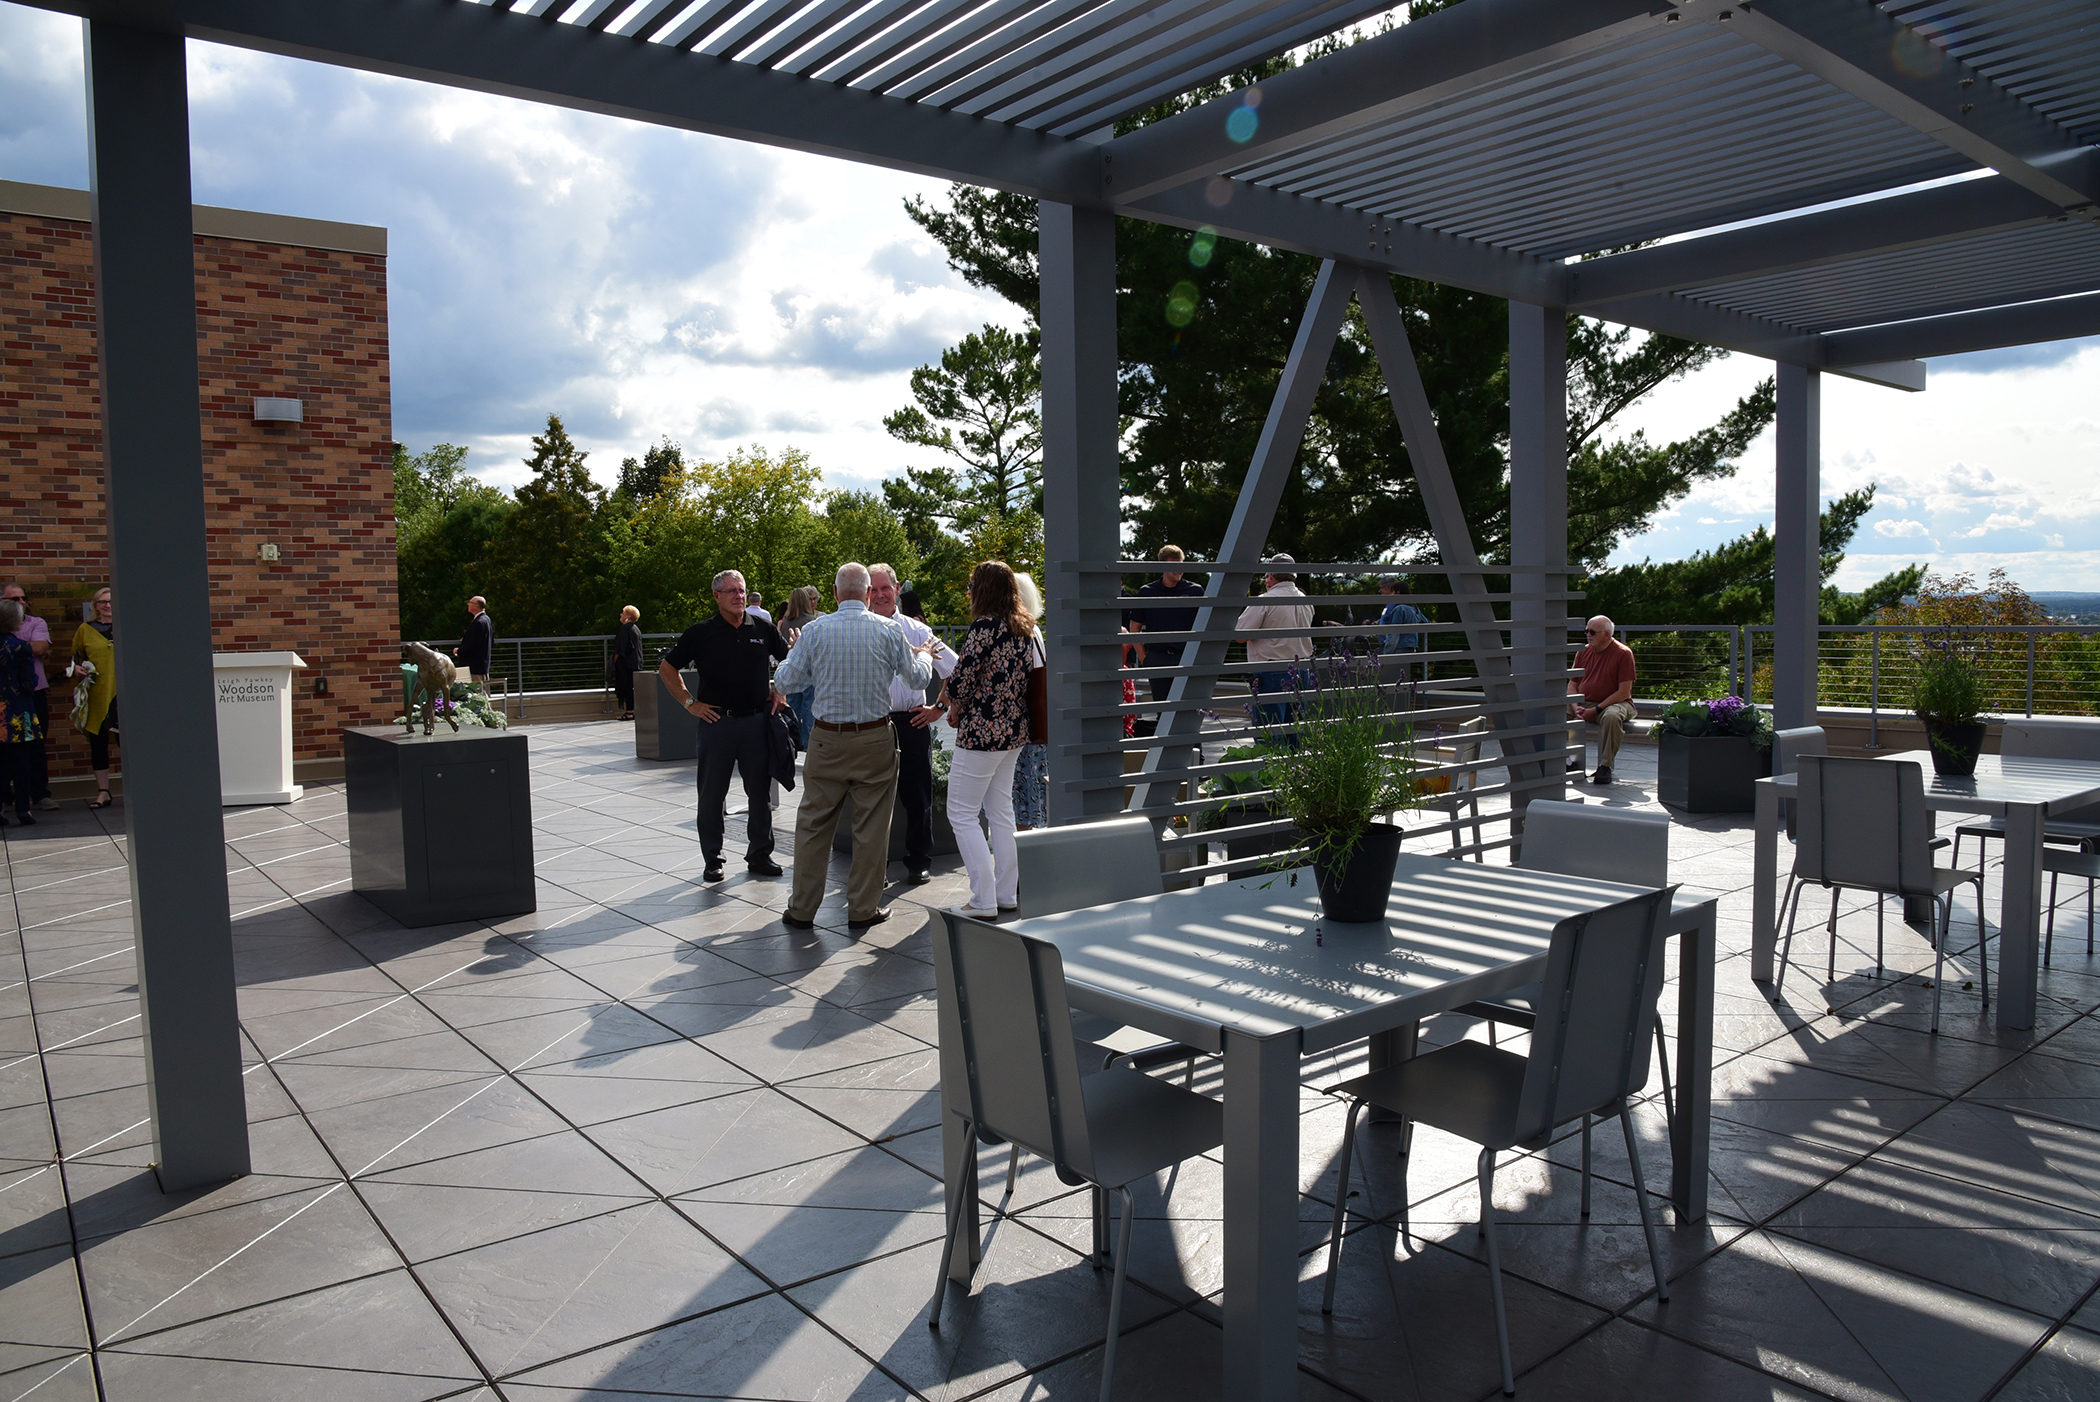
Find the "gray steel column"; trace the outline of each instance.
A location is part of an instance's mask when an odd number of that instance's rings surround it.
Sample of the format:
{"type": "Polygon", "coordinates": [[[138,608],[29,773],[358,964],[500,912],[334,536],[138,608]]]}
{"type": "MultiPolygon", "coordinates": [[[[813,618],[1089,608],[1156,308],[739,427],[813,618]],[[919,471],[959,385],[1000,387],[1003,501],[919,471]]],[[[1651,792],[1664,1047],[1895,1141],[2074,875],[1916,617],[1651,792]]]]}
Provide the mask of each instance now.
{"type": "MultiPolygon", "coordinates": [[[[1511,561],[1513,565],[1565,566],[1568,558],[1566,310],[1512,301],[1509,305],[1511,561]]],[[[1541,673],[1564,661],[1562,621],[1569,615],[1566,603],[1515,602],[1511,609],[1512,620],[1532,621],[1536,626],[1512,631],[1519,673],[1541,673]]],[[[1536,681],[1520,683],[1520,693],[1537,702],[1526,723],[1545,725],[1564,712],[1565,683],[1536,681]]],[[[1512,573],[1513,593],[1565,589],[1567,576],[1538,572],[1512,573]]],[[[1519,810],[1536,798],[1563,798],[1564,786],[1526,790],[1511,797],[1519,810]]],[[[1517,743],[1533,749],[1560,748],[1556,736],[1541,736],[1517,743]]]]}
{"type": "Polygon", "coordinates": [[[1114,635],[1120,622],[1117,576],[1079,573],[1079,564],[1115,561],[1121,551],[1114,218],[1110,213],[1044,201],[1039,203],[1041,300],[1043,456],[1049,705],[1048,808],[1053,825],[1122,810],[1120,785],[1075,792],[1065,787],[1074,780],[1111,778],[1122,773],[1119,753],[1078,754],[1076,746],[1121,740],[1121,724],[1114,715],[1078,721],[1065,714],[1082,706],[1110,707],[1121,701],[1121,686],[1114,680],[1080,683],[1078,673],[1112,674],[1121,659],[1113,642],[1083,647],[1071,640],[1083,634],[1114,635]]]}
{"type": "Polygon", "coordinates": [[[119,603],[115,664],[126,691],[123,723],[126,830],[154,1156],[163,1191],[175,1192],[240,1176],[250,1169],[221,813],[205,525],[184,38],[91,20],[86,25],[90,171],[107,514],[113,592],[119,603]]]}
{"type": "Polygon", "coordinates": [[[1820,592],[1820,375],[1817,370],[1781,363],[1777,367],[1774,630],[1772,648],[1774,725],[1783,729],[1816,724],[1816,669],[1820,592]]]}

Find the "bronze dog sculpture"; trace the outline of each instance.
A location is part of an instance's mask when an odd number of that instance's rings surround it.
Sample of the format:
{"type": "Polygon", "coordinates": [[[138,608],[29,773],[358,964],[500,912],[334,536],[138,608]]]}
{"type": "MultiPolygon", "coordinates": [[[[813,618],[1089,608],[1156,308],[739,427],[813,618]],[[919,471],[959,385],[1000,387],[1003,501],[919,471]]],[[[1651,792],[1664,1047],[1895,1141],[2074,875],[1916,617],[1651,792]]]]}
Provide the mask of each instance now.
{"type": "Polygon", "coordinates": [[[434,733],[435,717],[440,713],[455,733],[460,725],[447,702],[457,675],[453,662],[421,643],[409,642],[402,646],[402,659],[418,668],[413,683],[405,682],[407,733],[414,734],[417,707],[421,707],[423,715],[423,734],[427,737],[434,733]]]}

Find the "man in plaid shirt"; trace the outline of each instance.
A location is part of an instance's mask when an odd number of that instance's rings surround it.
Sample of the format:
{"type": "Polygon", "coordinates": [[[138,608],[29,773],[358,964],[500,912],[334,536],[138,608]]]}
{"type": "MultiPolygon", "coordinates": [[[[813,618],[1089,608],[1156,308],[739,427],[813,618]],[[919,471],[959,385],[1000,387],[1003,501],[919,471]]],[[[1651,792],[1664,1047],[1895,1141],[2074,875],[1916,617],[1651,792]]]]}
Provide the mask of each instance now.
{"type": "Polygon", "coordinates": [[[938,641],[912,648],[895,622],[867,609],[870,575],[866,566],[850,562],[840,567],[835,580],[836,611],[808,623],[773,679],[782,693],[814,687],[813,728],[803,774],[804,793],[798,812],[792,893],[782,922],[793,928],[812,928],[822,895],[829,854],[842,806],[850,793],[854,808],[852,856],[848,885],[848,927],[864,928],[889,918],[881,902],[898,773],[897,751],[891,732],[891,681],[921,690],[931,683],[933,668],[927,657],[938,641]]]}

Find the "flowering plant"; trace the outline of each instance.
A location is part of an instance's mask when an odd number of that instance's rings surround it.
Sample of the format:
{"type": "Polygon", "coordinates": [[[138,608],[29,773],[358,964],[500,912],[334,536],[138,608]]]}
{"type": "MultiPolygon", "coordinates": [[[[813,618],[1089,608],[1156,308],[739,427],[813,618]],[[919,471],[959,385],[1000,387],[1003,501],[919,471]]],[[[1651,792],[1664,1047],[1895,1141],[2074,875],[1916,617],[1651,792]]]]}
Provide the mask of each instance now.
{"type": "Polygon", "coordinates": [[[1312,863],[1332,870],[1345,866],[1371,823],[1389,813],[1414,807],[1419,800],[1414,747],[1402,684],[1383,685],[1376,655],[1358,656],[1346,649],[1312,666],[1290,668],[1289,720],[1262,727],[1260,781],[1274,793],[1269,802],[1292,820],[1305,835],[1312,863]]]}
{"type": "Polygon", "coordinates": [[[1736,696],[1730,695],[1706,700],[1682,700],[1675,703],[1662,714],[1659,725],[1662,732],[1690,737],[1715,736],[1733,736],[1752,739],[1760,751],[1769,750],[1772,743],[1773,727],[1770,715],[1736,696]]]}

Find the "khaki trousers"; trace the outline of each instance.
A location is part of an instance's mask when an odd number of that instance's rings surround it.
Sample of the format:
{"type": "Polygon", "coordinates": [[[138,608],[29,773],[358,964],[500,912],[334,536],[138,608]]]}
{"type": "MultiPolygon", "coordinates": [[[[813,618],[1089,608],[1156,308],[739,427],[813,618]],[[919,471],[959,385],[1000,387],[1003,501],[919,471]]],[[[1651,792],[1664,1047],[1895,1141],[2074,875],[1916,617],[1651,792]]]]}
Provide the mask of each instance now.
{"type": "Polygon", "coordinates": [[[885,725],[852,732],[813,728],[802,776],[804,790],[797,817],[794,870],[788,914],[798,919],[813,919],[822,899],[827,868],[841,807],[850,793],[853,806],[852,857],[847,889],[849,920],[865,920],[880,908],[888,860],[889,835],[898,778],[898,756],[891,726],[885,725]]]}
{"type": "Polygon", "coordinates": [[[1598,768],[1611,768],[1623,742],[1625,725],[1636,717],[1636,709],[1631,703],[1617,703],[1602,708],[1596,722],[1602,731],[1598,742],[1598,768]]]}

